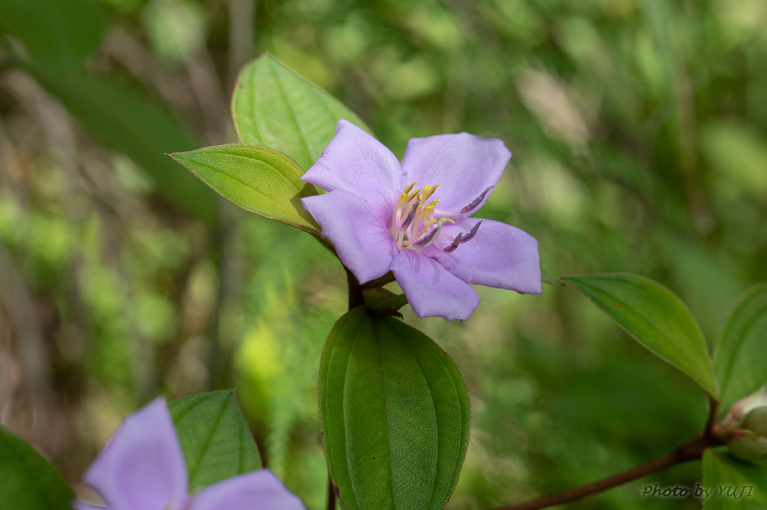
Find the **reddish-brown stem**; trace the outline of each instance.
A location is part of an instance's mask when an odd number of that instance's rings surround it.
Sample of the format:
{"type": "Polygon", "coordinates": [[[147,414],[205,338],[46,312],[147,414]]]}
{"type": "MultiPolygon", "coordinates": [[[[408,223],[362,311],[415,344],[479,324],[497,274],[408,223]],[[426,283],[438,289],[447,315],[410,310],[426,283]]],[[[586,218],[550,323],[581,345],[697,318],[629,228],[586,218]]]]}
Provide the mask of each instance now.
{"type": "Polygon", "coordinates": [[[327,510],[335,510],[336,506],[336,489],[329,474],[328,479],[328,489],[327,510]]]}
{"type": "Polygon", "coordinates": [[[349,310],[365,304],[362,292],[362,287],[352,272],[345,268],[347,276],[349,297],[349,310]]]}
{"type": "Polygon", "coordinates": [[[705,430],[704,431],[704,435],[711,436],[715,436],[715,430],[717,417],[719,409],[719,401],[715,398],[709,395],[709,415],[705,430]]]}
{"type": "Polygon", "coordinates": [[[495,510],[537,510],[578,500],[587,496],[599,493],[616,486],[635,480],[678,464],[701,459],[704,451],[708,448],[722,444],[722,439],[714,434],[714,426],[718,409],[718,403],[712,398],[710,402],[710,414],[704,431],[689,442],[664,456],[636,467],[583,486],[548,495],[516,505],[501,507],[495,510]]]}

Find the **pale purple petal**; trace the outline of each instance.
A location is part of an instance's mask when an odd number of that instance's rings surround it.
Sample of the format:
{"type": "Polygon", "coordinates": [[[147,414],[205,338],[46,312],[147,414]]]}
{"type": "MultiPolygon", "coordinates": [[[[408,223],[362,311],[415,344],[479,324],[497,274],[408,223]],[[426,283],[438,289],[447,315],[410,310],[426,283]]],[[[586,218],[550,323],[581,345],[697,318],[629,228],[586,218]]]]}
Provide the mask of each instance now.
{"type": "Polygon", "coordinates": [[[117,510],[148,510],[183,507],[187,499],[187,473],[179,442],[167,407],[163,399],[159,398],[127,418],[89,468],[84,477],[85,482],[98,492],[110,508],[117,510]]]}
{"type": "Polygon", "coordinates": [[[407,175],[405,180],[418,182],[420,186],[429,185],[440,185],[432,198],[442,201],[437,208],[441,211],[449,211],[457,213],[480,197],[482,193],[491,188],[467,215],[481,208],[503,172],[511,156],[510,152],[501,140],[484,138],[465,133],[440,135],[424,138],[410,139],[401,164],[407,175]]]}
{"type": "Polygon", "coordinates": [[[342,262],[356,277],[361,284],[384,275],[389,271],[392,259],[397,252],[395,240],[387,225],[391,212],[391,208],[387,213],[372,209],[367,201],[348,191],[338,190],[326,194],[304,198],[302,204],[322,227],[322,235],[332,242],[342,262]]]}
{"type": "Polygon", "coordinates": [[[95,505],[78,500],[72,503],[74,510],[120,510],[113,507],[108,507],[95,505]]]}
{"type": "Polygon", "coordinates": [[[391,269],[411,306],[418,317],[437,316],[443,317],[448,320],[467,320],[479,304],[479,297],[471,286],[449,272],[437,262],[423,254],[410,250],[401,250],[394,259],[391,269]]]}
{"type": "MultiPolygon", "coordinates": [[[[537,242],[534,238],[522,230],[506,224],[489,220],[481,220],[482,224],[478,228],[476,235],[469,241],[458,246],[456,250],[448,254],[434,250],[433,254],[442,265],[459,278],[470,283],[512,290],[522,293],[541,294],[541,275],[537,242]]],[[[442,228],[444,232],[454,237],[460,232],[468,233],[480,219],[472,218],[442,228]]]]}
{"type": "Polygon", "coordinates": [[[194,497],[190,510],[305,510],[305,507],[299,498],[289,491],[283,484],[269,469],[262,470],[234,477],[205,488],[194,497]]]}
{"type": "Polygon", "coordinates": [[[403,179],[404,175],[399,162],[392,152],[373,137],[361,129],[345,120],[339,120],[336,135],[324,150],[317,162],[305,173],[302,179],[327,191],[346,190],[366,199],[376,207],[391,209],[405,185],[403,179]]]}

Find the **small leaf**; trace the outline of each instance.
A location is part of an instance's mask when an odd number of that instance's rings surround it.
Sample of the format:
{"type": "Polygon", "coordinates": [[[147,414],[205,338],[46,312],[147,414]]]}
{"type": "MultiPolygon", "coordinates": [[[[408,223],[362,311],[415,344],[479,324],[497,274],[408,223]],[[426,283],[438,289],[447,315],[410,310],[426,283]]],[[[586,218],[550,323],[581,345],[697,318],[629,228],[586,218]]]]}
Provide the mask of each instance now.
{"type": "Polygon", "coordinates": [[[704,510],[754,510],[767,508],[767,469],[754,464],[739,461],[723,451],[716,451],[709,449],[704,452],[703,459],[703,485],[706,492],[702,496],[704,510]]]}
{"type": "Polygon", "coordinates": [[[466,387],[452,360],[428,337],[393,317],[376,317],[360,306],[339,319],[330,334],[322,356],[320,375],[320,417],[329,469],[345,510],[365,508],[405,510],[443,509],[458,479],[468,441],[470,410],[466,387]]]}
{"type": "Polygon", "coordinates": [[[565,278],[601,309],[629,334],[656,355],[688,375],[710,395],[714,397],[718,395],[717,385],[705,342],[699,327],[688,310],[678,297],[666,288],[651,280],[637,275],[627,274],[603,274],[587,276],[573,276],[565,278]]]}
{"type": "Polygon", "coordinates": [[[739,299],[728,320],[715,355],[714,367],[722,389],[722,408],[726,409],[737,400],[754,392],[767,383],[767,356],[763,353],[767,339],[767,283],[762,283],[751,288],[739,299]]]}
{"type": "Polygon", "coordinates": [[[28,444],[13,435],[4,428],[0,427],[0,508],[18,510],[70,510],[74,495],[62,475],[28,444]]]}
{"type": "Polygon", "coordinates": [[[303,173],[293,160],[276,150],[267,147],[248,145],[223,145],[204,148],[188,152],[176,153],[169,155],[183,165],[209,186],[231,202],[249,211],[287,224],[317,235],[319,234],[319,227],[311,216],[301,205],[300,198],[316,194],[314,187],[299,180],[303,173]]]}
{"type": "Polygon", "coordinates": [[[344,105],[321,89],[301,77],[269,55],[265,54],[243,68],[236,83],[232,101],[232,115],[239,138],[244,143],[262,145],[275,148],[291,157],[305,170],[311,167],[335,134],[338,119],[345,119],[365,129],[364,123],[344,105]]]}
{"type": "Polygon", "coordinates": [[[395,294],[388,290],[381,287],[363,288],[363,295],[366,307],[371,311],[377,315],[400,315],[397,311],[408,303],[406,296],[403,294],[395,294]]]}
{"type": "Polygon", "coordinates": [[[234,392],[229,389],[210,393],[193,394],[171,402],[169,407],[184,455],[189,476],[189,489],[193,492],[223,480],[261,468],[261,462],[254,440],[238,406],[234,392]]]}

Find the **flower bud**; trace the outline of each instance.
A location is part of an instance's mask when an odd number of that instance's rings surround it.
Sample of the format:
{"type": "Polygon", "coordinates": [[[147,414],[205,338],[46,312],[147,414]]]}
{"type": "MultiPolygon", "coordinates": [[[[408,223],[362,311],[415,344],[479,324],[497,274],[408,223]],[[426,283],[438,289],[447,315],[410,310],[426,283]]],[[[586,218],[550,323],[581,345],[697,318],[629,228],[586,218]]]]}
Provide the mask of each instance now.
{"type": "Polygon", "coordinates": [[[767,437],[767,406],[761,406],[751,410],[746,416],[741,426],[743,428],[751,431],[763,437],[767,437]]]}
{"type": "Polygon", "coordinates": [[[743,424],[746,418],[752,410],[763,407],[767,407],[767,387],[762,387],[756,392],[734,403],[730,408],[722,421],[719,422],[716,427],[718,436],[726,438],[731,433],[738,429],[745,428],[743,424]]]}
{"type": "Polygon", "coordinates": [[[743,460],[754,462],[767,462],[767,406],[760,406],[750,410],[741,423],[739,428],[731,432],[727,443],[733,455],[743,460]]]}

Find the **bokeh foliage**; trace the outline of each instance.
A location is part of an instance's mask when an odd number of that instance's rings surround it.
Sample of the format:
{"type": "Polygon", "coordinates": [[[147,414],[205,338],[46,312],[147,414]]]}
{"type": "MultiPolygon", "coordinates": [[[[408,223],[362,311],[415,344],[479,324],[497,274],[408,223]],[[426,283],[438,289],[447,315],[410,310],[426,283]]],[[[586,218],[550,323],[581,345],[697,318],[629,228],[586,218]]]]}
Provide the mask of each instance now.
{"type": "MultiPolygon", "coordinates": [[[[265,460],[313,508],[323,508],[326,470],[317,432],[317,376],[322,343],[346,305],[343,269],[311,236],[245,213],[219,199],[163,154],[236,141],[228,106],[236,72],[251,56],[267,51],[347,104],[400,157],[409,137],[461,131],[502,138],[514,153],[512,163],[482,213],[525,229],[539,240],[544,271],[551,276],[627,270],[660,281],[687,302],[710,345],[717,340],[730,309],[747,286],[767,279],[767,93],[767,8],[763,1],[642,2],[634,0],[343,1],[321,0],[250,1],[140,0],[4,0],[0,18],[0,421],[51,457],[73,484],[119,420],[160,391],[173,395],[235,386],[265,460]]],[[[697,431],[705,419],[705,400],[695,386],[634,343],[571,288],[547,286],[540,298],[481,288],[482,306],[467,324],[421,321],[424,331],[452,356],[467,381],[472,403],[472,437],[464,472],[448,509],[488,508],[590,481],[670,451],[697,431]]],[[[572,506],[579,508],[646,508],[640,494],[641,483],[690,484],[700,480],[700,466],[682,466],[572,506]]],[[[698,508],[696,501],[653,500],[653,508],[698,508]]]]}

